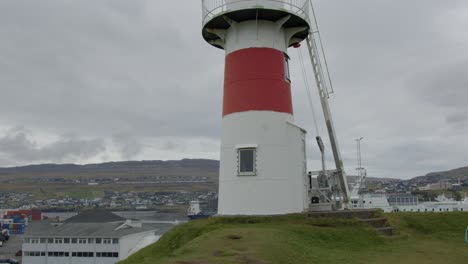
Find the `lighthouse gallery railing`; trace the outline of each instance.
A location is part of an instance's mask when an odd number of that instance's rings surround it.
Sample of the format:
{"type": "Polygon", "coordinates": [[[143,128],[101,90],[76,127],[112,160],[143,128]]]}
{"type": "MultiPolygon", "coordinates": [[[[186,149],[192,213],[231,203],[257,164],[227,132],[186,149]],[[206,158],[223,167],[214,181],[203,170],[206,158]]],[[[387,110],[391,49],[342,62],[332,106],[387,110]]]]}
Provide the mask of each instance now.
{"type": "Polygon", "coordinates": [[[204,25],[214,17],[218,16],[224,13],[237,10],[259,7],[271,7],[271,9],[284,10],[288,12],[296,15],[308,21],[309,21],[309,0],[202,0],[202,15],[203,13],[202,25],[204,25]]]}

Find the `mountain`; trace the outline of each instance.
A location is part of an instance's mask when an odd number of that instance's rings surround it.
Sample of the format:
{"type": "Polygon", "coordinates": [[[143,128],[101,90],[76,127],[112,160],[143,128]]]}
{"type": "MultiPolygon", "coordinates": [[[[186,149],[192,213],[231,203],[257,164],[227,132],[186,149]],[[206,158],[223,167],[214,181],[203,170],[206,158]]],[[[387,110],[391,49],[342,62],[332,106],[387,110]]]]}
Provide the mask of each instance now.
{"type": "Polygon", "coordinates": [[[438,172],[433,172],[429,173],[424,176],[419,176],[411,179],[410,181],[419,181],[424,180],[430,182],[436,182],[441,179],[458,179],[462,180],[464,179],[468,179],[468,166],[466,167],[457,168],[455,169],[446,171],[438,172]]]}
{"type": "Polygon", "coordinates": [[[98,178],[119,177],[130,178],[150,176],[200,176],[217,177],[219,168],[219,160],[197,159],[183,159],[181,160],[172,160],[164,161],[160,160],[142,161],[133,161],[111,162],[81,165],[73,164],[49,164],[31,165],[18,167],[0,168],[0,179],[10,179],[51,178],[98,178]]]}

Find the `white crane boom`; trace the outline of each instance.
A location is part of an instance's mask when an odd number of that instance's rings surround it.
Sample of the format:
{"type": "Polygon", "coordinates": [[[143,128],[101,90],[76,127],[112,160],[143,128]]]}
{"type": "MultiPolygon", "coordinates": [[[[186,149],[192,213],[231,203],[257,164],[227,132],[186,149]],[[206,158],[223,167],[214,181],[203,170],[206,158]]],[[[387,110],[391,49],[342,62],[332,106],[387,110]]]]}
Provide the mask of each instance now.
{"type": "MultiPolygon", "coordinates": [[[[318,90],[320,99],[329,137],[334,159],[336,168],[336,172],[332,176],[332,191],[336,193],[338,191],[343,200],[344,205],[348,207],[350,199],[350,193],[345,173],[337,139],[330,109],[328,100],[329,98],[330,90],[328,90],[327,81],[326,81],[322,64],[316,41],[315,42],[314,32],[310,31],[306,40],[316,83],[318,90]]],[[[318,33],[318,28],[311,2],[312,13],[314,17],[315,24],[318,33]]],[[[329,75],[327,74],[329,82],[331,83],[329,75]]],[[[326,67],[326,60],[325,65],[326,67]]]]}

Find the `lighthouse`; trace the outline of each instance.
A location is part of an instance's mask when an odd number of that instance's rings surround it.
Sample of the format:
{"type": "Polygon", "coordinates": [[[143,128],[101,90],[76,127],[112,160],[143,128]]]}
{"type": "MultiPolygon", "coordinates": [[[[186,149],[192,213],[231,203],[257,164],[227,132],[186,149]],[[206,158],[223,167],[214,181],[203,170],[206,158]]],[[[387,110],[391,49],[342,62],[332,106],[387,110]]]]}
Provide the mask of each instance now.
{"type": "Polygon", "coordinates": [[[220,160],[218,215],[271,215],[304,212],[308,207],[308,184],[306,172],[305,130],[294,123],[289,64],[288,48],[297,45],[308,36],[310,24],[308,12],[310,0],[202,0],[203,20],[202,36],[210,45],[225,50],[225,67],[220,160]]]}

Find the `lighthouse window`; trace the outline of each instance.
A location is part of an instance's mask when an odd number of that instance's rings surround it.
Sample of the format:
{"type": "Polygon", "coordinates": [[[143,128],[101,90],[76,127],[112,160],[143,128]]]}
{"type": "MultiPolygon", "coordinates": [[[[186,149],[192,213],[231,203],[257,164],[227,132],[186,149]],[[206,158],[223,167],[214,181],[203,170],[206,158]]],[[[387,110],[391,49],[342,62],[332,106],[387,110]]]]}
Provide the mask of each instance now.
{"type": "Polygon", "coordinates": [[[289,58],[287,57],[285,57],[284,69],[285,75],[285,79],[290,82],[290,77],[289,64],[289,60],[288,62],[289,58]]]}
{"type": "Polygon", "coordinates": [[[256,149],[254,148],[241,148],[243,149],[238,149],[238,171],[239,175],[254,175],[256,171],[256,149]]]}

